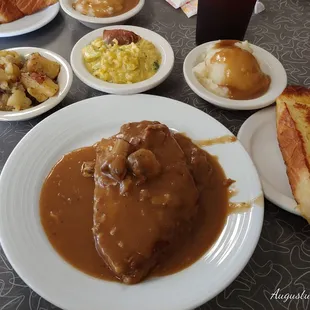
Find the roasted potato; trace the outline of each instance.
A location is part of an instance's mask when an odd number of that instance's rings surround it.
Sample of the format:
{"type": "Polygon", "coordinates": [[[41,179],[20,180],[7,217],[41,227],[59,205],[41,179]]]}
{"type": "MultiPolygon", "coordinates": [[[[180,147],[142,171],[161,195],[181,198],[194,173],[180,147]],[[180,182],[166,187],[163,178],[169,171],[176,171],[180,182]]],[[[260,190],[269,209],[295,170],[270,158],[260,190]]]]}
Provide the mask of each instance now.
{"type": "Polygon", "coordinates": [[[13,63],[7,62],[9,63],[3,64],[1,65],[0,70],[0,83],[5,81],[8,82],[17,82],[15,81],[19,80],[20,74],[20,70],[18,66],[13,63]]]}
{"type": "Polygon", "coordinates": [[[7,102],[9,98],[9,95],[5,93],[1,94],[0,95],[0,111],[10,111],[11,109],[11,108],[7,106],[7,102]]]}
{"type": "Polygon", "coordinates": [[[15,64],[19,67],[22,67],[22,64],[23,60],[21,56],[18,53],[14,51],[0,50],[0,63],[10,62],[15,64]]]}
{"type": "Polygon", "coordinates": [[[32,95],[37,101],[41,102],[45,101],[48,97],[52,97],[53,96],[58,92],[59,88],[59,86],[55,83],[48,77],[45,75],[33,72],[34,73],[24,72],[21,75],[21,81],[24,87],[26,88],[30,95],[32,95]]]}
{"type": "Polygon", "coordinates": [[[60,71],[60,66],[61,65],[56,62],[49,60],[38,53],[33,53],[28,59],[26,62],[26,71],[31,72],[35,72],[44,74],[48,76],[49,78],[54,79],[57,77],[60,71]]]}
{"type": "Polygon", "coordinates": [[[20,74],[20,70],[18,66],[16,64],[12,63],[8,63],[5,67],[5,72],[9,78],[10,81],[17,82],[15,81],[19,80],[20,74]]]}
{"type": "Polygon", "coordinates": [[[27,97],[26,96],[25,92],[24,92],[19,89],[15,89],[14,91],[13,89],[12,95],[8,98],[7,105],[9,107],[13,107],[11,108],[15,111],[17,111],[29,108],[31,105],[31,100],[27,97]]]}
{"type": "Polygon", "coordinates": [[[5,82],[9,81],[9,77],[5,71],[5,69],[0,68],[0,83],[5,81],[5,82]]]}
{"type": "Polygon", "coordinates": [[[44,94],[37,88],[27,88],[27,92],[40,103],[46,101],[49,97],[44,94]]]}

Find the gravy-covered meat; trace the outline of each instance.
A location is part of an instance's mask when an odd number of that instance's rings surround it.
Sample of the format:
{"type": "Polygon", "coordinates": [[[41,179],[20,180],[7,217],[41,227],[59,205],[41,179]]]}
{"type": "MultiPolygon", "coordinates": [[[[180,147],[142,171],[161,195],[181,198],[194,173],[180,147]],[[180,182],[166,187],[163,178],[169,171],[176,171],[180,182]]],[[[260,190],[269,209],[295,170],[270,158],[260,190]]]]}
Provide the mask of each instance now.
{"type": "MultiPolygon", "coordinates": [[[[130,144],[126,141],[122,139],[115,139],[113,147],[108,146],[111,151],[108,150],[107,156],[105,157],[104,161],[101,166],[101,172],[108,177],[118,182],[122,181],[125,177],[127,172],[127,157],[129,153],[130,149],[130,144]]],[[[106,143],[109,143],[109,139],[101,142],[101,148],[106,147],[106,143]]]]}
{"type": "Polygon", "coordinates": [[[136,177],[144,179],[155,177],[160,173],[160,165],[153,152],[147,149],[145,149],[141,148],[128,156],[128,164],[131,169],[132,172],[136,177]]]}
{"type": "Polygon", "coordinates": [[[141,281],[157,263],[164,252],[174,240],[191,221],[196,214],[199,194],[187,165],[184,153],[170,132],[168,127],[157,122],[130,123],[122,126],[120,133],[108,139],[103,139],[97,146],[97,152],[94,177],[95,184],[94,201],[94,223],[93,232],[98,253],[116,276],[122,281],[129,284],[141,281]]]}
{"type": "MultiPolygon", "coordinates": [[[[98,278],[111,281],[119,280],[128,283],[138,282],[145,276],[160,276],[175,273],[189,266],[199,259],[212,246],[224,227],[228,213],[230,192],[227,188],[234,182],[227,178],[217,159],[200,148],[188,138],[178,133],[169,134],[166,126],[156,122],[142,122],[123,125],[120,133],[109,139],[104,139],[92,146],[72,151],[62,157],[52,169],[46,179],[42,188],[40,200],[40,215],[42,224],[49,240],[55,249],[66,261],[85,273],[98,278]],[[198,191],[198,201],[195,205],[197,193],[195,185],[198,191]],[[193,179],[189,176],[188,169],[193,179]],[[96,191],[94,196],[95,182],[96,191]]],[[[202,145],[212,143],[224,143],[226,136],[215,139],[202,141],[202,145]]]]}
{"type": "Polygon", "coordinates": [[[95,161],[87,161],[89,162],[84,162],[81,167],[81,172],[84,178],[85,177],[93,177],[95,168],[95,161]]]}

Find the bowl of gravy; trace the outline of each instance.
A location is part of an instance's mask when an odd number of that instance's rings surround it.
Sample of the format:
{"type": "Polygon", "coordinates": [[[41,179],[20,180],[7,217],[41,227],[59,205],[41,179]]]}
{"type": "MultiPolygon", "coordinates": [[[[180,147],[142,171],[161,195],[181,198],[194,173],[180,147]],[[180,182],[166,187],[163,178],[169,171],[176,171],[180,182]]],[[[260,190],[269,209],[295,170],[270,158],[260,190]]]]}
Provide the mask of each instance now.
{"type": "Polygon", "coordinates": [[[248,110],[262,108],[274,103],[276,98],[281,94],[287,83],[287,78],[286,73],[281,63],[271,54],[265,50],[246,41],[228,40],[218,40],[220,41],[209,42],[198,46],[189,53],[184,62],[183,70],[186,81],[192,90],[199,96],[205,100],[213,104],[227,109],[248,110]]]}
{"type": "Polygon", "coordinates": [[[144,5],[145,0],[108,0],[104,1],[100,0],[60,0],[61,7],[68,15],[78,20],[83,24],[92,29],[96,29],[105,25],[112,25],[122,23],[131,18],[140,12],[144,5]]]}

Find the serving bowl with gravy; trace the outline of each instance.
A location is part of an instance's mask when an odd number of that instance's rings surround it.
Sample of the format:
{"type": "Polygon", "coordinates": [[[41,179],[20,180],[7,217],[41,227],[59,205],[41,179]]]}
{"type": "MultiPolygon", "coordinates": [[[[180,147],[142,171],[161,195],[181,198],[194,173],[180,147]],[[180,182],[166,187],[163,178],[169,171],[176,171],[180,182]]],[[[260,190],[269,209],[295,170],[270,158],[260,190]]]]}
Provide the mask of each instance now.
{"type": "Polygon", "coordinates": [[[285,70],[280,62],[271,54],[265,50],[246,41],[243,42],[235,40],[220,40],[203,44],[198,46],[189,53],[184,61],[183,70],[185,79],[190,88],[200,97],[209,102],[222,108],[238,110],[249,110],[262,108],[272,104],[285,88],[287,83],[287,76],[285,70]]]}
{"type": "Polygon", "coordinates": [[[109,25],[117,24],[121,24],[134,16],[139,13],[145,4],[145,0],[108,0],[103,3],[99,1],[95,0],[60,0],[60,4],[63,10],[70,16],[76,19],[86,26],[93,29],[109,25]]]}

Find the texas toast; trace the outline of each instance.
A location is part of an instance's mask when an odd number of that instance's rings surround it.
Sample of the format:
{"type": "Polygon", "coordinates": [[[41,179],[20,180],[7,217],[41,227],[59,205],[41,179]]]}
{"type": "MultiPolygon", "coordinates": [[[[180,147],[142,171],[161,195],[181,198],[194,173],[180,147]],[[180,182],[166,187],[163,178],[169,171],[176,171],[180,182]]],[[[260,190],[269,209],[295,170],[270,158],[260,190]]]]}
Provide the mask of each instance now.
{"type": "Polygon", "coordinates": [[[292,191],[302,215],[310,222],[310,89],[298,86],[288,86],[280,96],[276,99],[277,136],[281,152],[287,168],[287,173],[292,191]]]}

